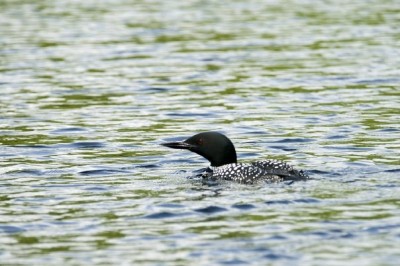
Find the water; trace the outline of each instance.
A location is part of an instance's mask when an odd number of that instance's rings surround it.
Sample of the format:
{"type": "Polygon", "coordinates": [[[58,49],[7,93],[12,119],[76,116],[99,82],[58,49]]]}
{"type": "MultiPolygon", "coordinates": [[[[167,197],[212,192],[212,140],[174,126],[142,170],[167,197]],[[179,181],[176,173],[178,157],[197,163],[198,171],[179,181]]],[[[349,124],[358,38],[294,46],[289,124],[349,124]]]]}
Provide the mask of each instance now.
{"type": "Polygon", "coordinates": [[[0,1],[0,166],[0,264],[13,265],[211,265],[397,265],[400,258],[399,106],[400,102],[400,12],[397,1],[156,1],[111,0],[107,1],[4,1],[0,1]],[[196,170],[206,167],[208,162],[196,155],[159,146],[164,141],[181,139],[205,130],[217,130],[228,135],[235,144],[241,161],[270,158],[286,160],[300,169],[307,169],[312,181],[248,186],[227,182],[209,183],[187,178],[196,170]]]}

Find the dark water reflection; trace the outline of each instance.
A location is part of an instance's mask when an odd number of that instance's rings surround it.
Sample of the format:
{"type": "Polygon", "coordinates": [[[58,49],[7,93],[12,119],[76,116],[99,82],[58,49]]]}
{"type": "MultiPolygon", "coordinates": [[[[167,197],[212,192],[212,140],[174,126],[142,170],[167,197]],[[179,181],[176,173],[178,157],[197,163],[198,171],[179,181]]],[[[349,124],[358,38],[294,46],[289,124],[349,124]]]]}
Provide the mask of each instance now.
{"type": "Polygon", "coordinates": [[[236,1],[232,2],[200,1],[135,1],[121,0],[99,1],[6,1],[0,2],[0,222],[0,263],[13,265],[106,264],[202,265],[327,264],[395,265],[400,258],[399,141],[400,67],[397,1],[348,2],[344,1],[236,1]],[[236,145],[240,160],[247,161],[263,158],[283,159],[309,171],[311,181],[248,186],[226,182],[205,182],[196,178],[187,178],[208,165],[201,157],[182,151],[172,151],[158,145],[165,141],[175,141],[204,130],[217,130],[228,135],[236,145]]]}

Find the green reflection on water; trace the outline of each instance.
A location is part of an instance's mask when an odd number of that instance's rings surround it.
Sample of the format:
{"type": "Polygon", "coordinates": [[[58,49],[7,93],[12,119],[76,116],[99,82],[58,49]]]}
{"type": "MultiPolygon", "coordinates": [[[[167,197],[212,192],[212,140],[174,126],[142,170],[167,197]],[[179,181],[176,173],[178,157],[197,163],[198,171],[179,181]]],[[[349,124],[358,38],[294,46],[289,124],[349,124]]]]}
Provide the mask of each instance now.
{"type": "MultiPolygon", "coordinates": [[[[267,246],[276,254],[293,252],[293,264],[324,264],[319,258],[331,257],[355,265],[372,258],[372,250],[391,258],[373,264],[378,265],[396,261],[397,231],[385,225],[397,225],[399,204],[395,174],[384,173],[381,169],[398,168],[398,72],[398,9],[393,1],[344,2],[305,1],[283,2],[253,1],[235,1],[220,3],[208,1],[42,1],[0,0],[1,30],[1,120],[2,186],[0,223],[16,228],[2,227],[1,256],[27,265],[67,261],[74,265],[87,264],[94,257],[105,265],[149,263],[171,265],[188,265],[193,257],[208,265],[226,263],[229,256],[242,263],[266,262],[263,251],[267,246]],[[154,145],[160,140],[213,129],[223,130],[235,138],[239,147],[249,154],[244,161],[262,157],[284,159],[306,168],[340,175],[314,174],[315,182],[273,188],[265,193],[256,190],[243,196],[243,190],[220,185],[223,194],[212,199],[206,191],[212,189],[176,176],[175,172],[190,169],[181,176],[187,176],[199,166],[187,162],[188,153],[173,153],[154,145]],[[319,203],[257,206],[250,212],[231,211],[232,202],[240,196],[242,203],[294,198],[316,197],[319,203]],[[167,219],[144,219],[167,201],[179,204],[172,212],[190,214],[167,219]],[[329,239],[312,235],[316,230],[329,235],[330,229],[355,235],[348,239],[334,236],[329,239]],[[210,206],[224,207],[223,215],[198,213],[192,209],[210,206]],[[105,146],[89,149],[65,145],[85,141],[101,141],[105,146]],[[378,223],[383,229],[379,235],[358,228],[373,228],[378,223]],[[296,143],[276,142],[286,138],[312,140],[296,143]],[[264,240],[276,235],[283,237],[273,245],[264,240]],[[379,173],[379,177],[371,179],[370,168],[379,173]],[[69,127],[79,127],[78,132],[62,131],[69,127]],[[226,244],[229,248],[215,251],[217,246],[226,244]],[[94,174],[90,176],[91,169],[105,169],[94,174]],[[375,248],[362,248],[365,242],[375,248]],[[38,230],[37,224],[49,226],[38,230]],[[8,233],[15,229],[25,233],[8,233]],[[139,168],[142,164],[156,167],[139,168]]],[[[289,263],[277,256],[276,263],[289,263]]]]}
{"type": "Polygon", "coordinates": [[[19,235],[17,236],[16,237],[16,238],[18,242],[18,243],[27,245],[32,244],[36,244],[40,242],[39,238],[38,237],[34,237],[28,236],[19,235]]]}

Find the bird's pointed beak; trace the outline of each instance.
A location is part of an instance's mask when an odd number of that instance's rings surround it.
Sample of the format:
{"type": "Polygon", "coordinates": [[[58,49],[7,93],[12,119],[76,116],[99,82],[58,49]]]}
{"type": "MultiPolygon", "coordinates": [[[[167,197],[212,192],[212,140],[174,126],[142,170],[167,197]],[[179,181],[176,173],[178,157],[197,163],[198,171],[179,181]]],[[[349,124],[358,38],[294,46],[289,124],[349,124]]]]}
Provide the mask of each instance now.
{"type": "Polygon", "coordinates": [[[193,146],[193,145],[187,143],[182,141],[183,142],[173,142],[163,143],[160,145],[167,147],[175,149],[188,149],[188,150],[194,147],[193,146]]]}

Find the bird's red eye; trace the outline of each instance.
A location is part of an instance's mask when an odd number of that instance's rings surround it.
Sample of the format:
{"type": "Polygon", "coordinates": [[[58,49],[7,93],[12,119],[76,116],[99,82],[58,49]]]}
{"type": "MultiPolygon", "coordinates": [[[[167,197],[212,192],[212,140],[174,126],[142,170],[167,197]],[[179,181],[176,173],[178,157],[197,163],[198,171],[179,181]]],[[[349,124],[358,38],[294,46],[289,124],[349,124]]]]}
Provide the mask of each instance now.
{"type": "Polygon", "coordinates": [[[203,145],[203,142],[204,144],[203,138],[199,138],[201,139],[198,139],[197,144],[199,145],[203,145]]]}

